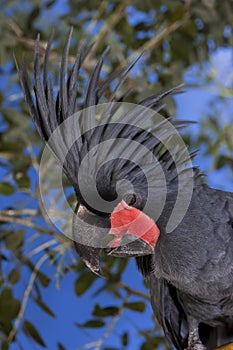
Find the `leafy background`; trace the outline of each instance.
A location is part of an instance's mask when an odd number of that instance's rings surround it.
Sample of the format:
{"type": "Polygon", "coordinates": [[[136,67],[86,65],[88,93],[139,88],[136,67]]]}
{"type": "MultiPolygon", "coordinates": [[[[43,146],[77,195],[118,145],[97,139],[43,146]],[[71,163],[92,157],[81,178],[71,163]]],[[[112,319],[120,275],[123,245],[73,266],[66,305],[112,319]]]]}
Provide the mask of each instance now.
{"type": "Polygon", "coordinates": [[[179,118],[197,120],[197,124],[186,130],[184,136],[187,143],[200,151],[195,161],[208,175],[207,180],[211,186],[232,191],[233,170],[232,153],[233,149],[232,100],[233,89],[232,46],[233,2],[229,0],[139,1],[76,1],[72,0],[30,1],[2,0],[0,6],[0,158],[0,229],[1,242],[0,265],[0,323],[1,349],[93,349],[139,349],[146,350],[168,347],[160,329],[153,318],[146,285],[137,271],[133,260],[116,259],[103,257],[103,263],[108,273],[108,279],[100,279],[87,270],[74,251],[71,241],[56,231],[47,218],[39,195],[38,174],[39,161],[43,146],[30,120],[19,84],[13,57],[13,50],[20,65],[24,53],[30,69],[33,69],[33,55],[34,41],[39,31],[41,40],[40,48],[42,55],[51,31],[54,30],[54,47],[51,66],[55,77],[65,39],[71,24],[74,28],[71,52],[71,62],[79,42],[97,42],[85,65],[80,86],[83,90],[87,83],[85,78],[94,66],[99,55],[108,44],[111,48],[104,69],[106,73],[126,64],[136,55],[144,51],[144,55],[134,69],[122,90],[133,88],[130,102],[136,102],[149,95],[184,81],[186,93],[167,100],[166,112],[179,118]]]}

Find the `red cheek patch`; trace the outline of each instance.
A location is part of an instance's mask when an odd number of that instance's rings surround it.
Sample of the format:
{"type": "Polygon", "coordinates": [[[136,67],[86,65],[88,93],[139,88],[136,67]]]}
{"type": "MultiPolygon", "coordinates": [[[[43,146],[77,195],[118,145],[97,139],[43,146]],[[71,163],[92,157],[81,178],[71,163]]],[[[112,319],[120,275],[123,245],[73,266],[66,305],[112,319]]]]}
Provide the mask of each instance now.
{"type": "Polygon", "coordinates": [[[129,206],[122,200],[116,207],[113,211],[110,218],[111,222],[111,228],[109,234],[115,235],[117,237],[108,245],[114,248],[120,246],[121,238],[126,234],[130,234],[134,236],[142,239],[149,244],[154,248],[158,239],[160,232],[159,228],[151,218],[139,210],[133,207],[129,206]]]}

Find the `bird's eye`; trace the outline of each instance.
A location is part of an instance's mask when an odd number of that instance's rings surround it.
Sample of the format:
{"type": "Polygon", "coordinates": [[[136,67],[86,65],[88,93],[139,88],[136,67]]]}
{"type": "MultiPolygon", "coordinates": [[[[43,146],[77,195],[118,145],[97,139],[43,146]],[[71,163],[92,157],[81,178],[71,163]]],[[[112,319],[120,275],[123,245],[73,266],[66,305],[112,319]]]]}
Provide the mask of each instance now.
{"type": "Polygon", "coordinates": [[[124,199],[126,203],[130,206],[134,205],[136,203],[137,199],[137,198],[136,194],[132,193],[131,194],[127,194],[124,199]]]}

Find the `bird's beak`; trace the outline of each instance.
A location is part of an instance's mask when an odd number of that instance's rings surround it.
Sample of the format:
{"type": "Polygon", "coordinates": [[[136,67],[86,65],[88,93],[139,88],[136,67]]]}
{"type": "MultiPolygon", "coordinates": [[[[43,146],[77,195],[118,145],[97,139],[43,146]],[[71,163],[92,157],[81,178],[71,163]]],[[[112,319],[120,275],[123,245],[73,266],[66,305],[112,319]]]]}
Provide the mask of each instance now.
{"type": "Polygon", "coordinates": [[[124,235],[120,243],[121,244],[116,247],[114,247],[114,239],[111,243],[110,241],[109,247],[105,249],[105,251],[108,255],[116,257],[124,257],[122,258],[135,257],[149,255],[153,254],[154,250],[152,246],[140,238],[135,239],[135,236],[129,234],[125,234],[127,235],[124,235]]]}
{"type": "Polygon", "coordinates": [[[100,265],[99,257],[100,251],[102,249],[98,248],[91,247],[84,245],[83,245],[74,241],[74,246],[77,252],[80,257],[84,262],[86,265],[92,272],[101,277],[104,277],[104,273],[100,265]]]}
{"type": "Polygon", "coordinates": [[[142,239],[140,238],[135,239],[135,236],[126,233],[118,242],[118,238],[113,239],[106,247],[106,240],[109,240],[110,218],[102,217],[91,212],[84,206],[80,204],[76,208],[73,218],[73,234],[74,246],[79,256],[90,270],[98,276],[104,277],[105,275],[100,265],[100,251],[104,248],[105,253],[114,257],[124,257],[122,258],[142,256],[153,254],[153,247],[142,239]],[[114,244],[116,239],[119,244],[114,244]]]}
{"type": "Polygon", "coordinates": [[[96,215],[90,211],[83,205],[78,205],[76,208],[75,213],[73,217],[73,235],[74,245],[77,252],[86,265],[91,271],[99,276],[104,277],[104,273],[100,265],[100,261],[99,257],[103,242],[107,235],[110,227],[110,223],[109,219],[105,217],[101,217],[96,215]]]}

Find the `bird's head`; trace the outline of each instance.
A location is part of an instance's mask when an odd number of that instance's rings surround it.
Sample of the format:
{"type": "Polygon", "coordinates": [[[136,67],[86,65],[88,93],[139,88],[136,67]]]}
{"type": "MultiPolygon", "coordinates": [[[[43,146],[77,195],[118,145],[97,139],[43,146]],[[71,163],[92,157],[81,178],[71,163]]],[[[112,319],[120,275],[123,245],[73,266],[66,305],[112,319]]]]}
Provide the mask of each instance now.
{"type": "Polygon", "coordinates": [[[153,254],[160,231],[154,220],[140,210],[133,206],[136,201],[136,194],[132,193],[127,195],[125,199],[128,199],[129,205],[122,199],[120,203],[114,208],[110,216],[102,216],[99,214],[95,214],[89,210],[83,205],[78,205],[73,220],[73,234],[75,247],[78,253],[88,267],[95,273],[99,275],[104,275],[99,262],[99,254],[102,248],[109,256],[120,257],[134,257],[145,256],[153,254]]]}
{"type": "Polygon", "coordinates": [[[73,217],[73,238],[76,250],[88,267],[98,275],[103,275],[99,261],[100,250],[104,250],[108,255],[122,257],[149,255],[153,253],[156,243],[171,214],[171,206],[179,193],[177,177],[186,168],[190,158],[180,141],[177,131],[188,123],[164,119],[158,112],[161,111],[160,100],[170,94],[176,93],[179,86],[147,98],[135,105],[122,102],[129,92],[119,96],[119,89],[137,60],[109,76],[106,80],[100,80],[100,74],[108,48],[103,53],[92,72],[84,96],[81,111],[78,112],[76,100],[78,92],[77,80],[83,63],[93,45],[84,50],[81,46],[73,66],[69,71],[68,58],[72,29],[66,43],[62,59],[60,75],[60,88],[55,101],[52,81],[48,76],[48,61],[52,38],[48,44],[45,56],[42,81],[39,58],[39,39],[37,40],[35,52],[34,81],[35,101],[32,95],[25,60],[19,72],[20,79],[31,116],[42,139],[46,142],[74,188],[77,199],[77,205],[73,217]],[[108,104],[99,105],[100,101],[108,91],[108,104]]]}

